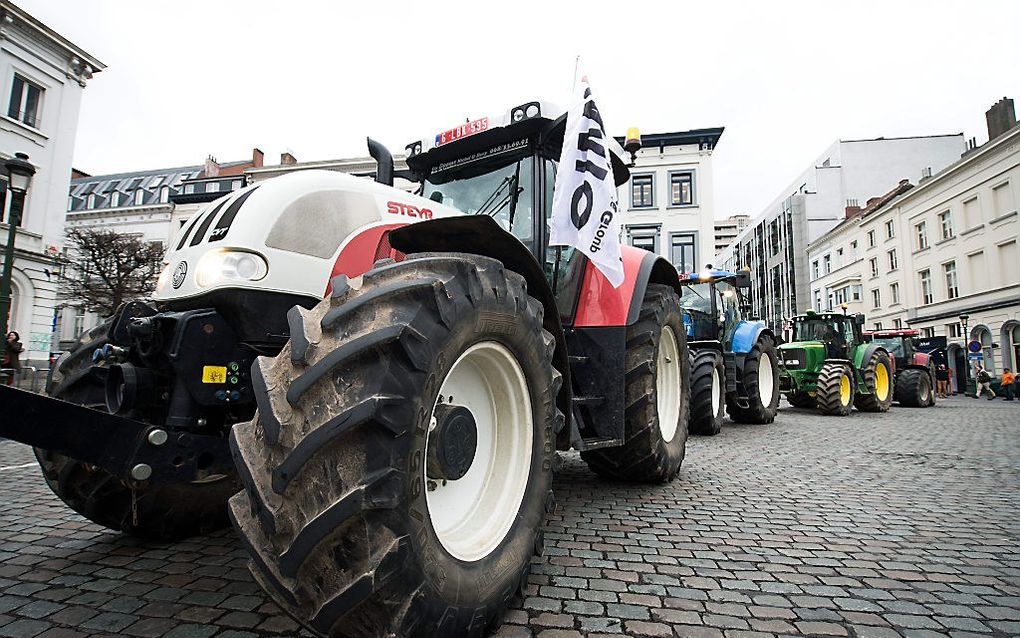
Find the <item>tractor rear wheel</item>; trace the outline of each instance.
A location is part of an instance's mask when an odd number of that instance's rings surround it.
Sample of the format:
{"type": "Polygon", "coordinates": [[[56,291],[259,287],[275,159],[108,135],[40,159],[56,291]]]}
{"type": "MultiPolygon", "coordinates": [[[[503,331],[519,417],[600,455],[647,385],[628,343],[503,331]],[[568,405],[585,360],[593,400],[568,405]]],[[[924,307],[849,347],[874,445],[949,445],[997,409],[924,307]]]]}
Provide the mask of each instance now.
{"type": "Polygon", "coordinates": [[[739,378],[747,398],[747,407],[742,407],[736,403],[735,397],[727,397],[727,412],[732,420],[739,423],[765,424],[774,422],[777,414],[780,395],[777,381],[779,377],[777,352],[773,340],[766,336],[762,336],[744,358],[744,366],[739,378]]]}
{"type": "Polygon", "coordinates": [[[720,432],[723,420],[725,368],[722,356],[714,350],[701,350],[694,354],[691,372],[691,413],[689,427],[691,434],[713,436],[720,432]]]}
{"type": "Polygon", "coordinates": [[[915,368],[909,368],[900,372],[896,379],[895,398],[904,407],[928,407],[933,404],[932,388],[929,375],[926,370],[915,368]]]}
{"type": "Polygon", "coordinates": [[[819,374],[816,386],[816,406],[825,415],[846,416],[850,414],[854,401],[854,381],[850,368],[844,363],[833,362],[824,364],[819,374]]]}
{"type": "MultiPolygon", "coordinates": [[[[35,453],[48,485],[55,494],[74,511],[102,526],[146,539],[169,541],[212,532],[228,525],[226,502],[240,487],[234,476],[218,475],[202,481],[184,484],[168,484],[134,491],[122,480],[105,471],[63,455],[36,448],[35,453]]],[[[106,412],[104,380],[98,378],[90,371],[93,352],[108,343],[108,331],[113,321],[106,321],[83,335],[72,351],[61,356],[55,364],[49,393],[56,398],[106,412]]]]}
{"type": "Polygon", "coordinates": [[[792,406],[800,408],[814,409],[816,406],[816,399],[808,393],[798,391],[796,392],[792,392],[786,395],[786,399],[792,406]]]}
{"type": "Polygon", "coordinates": [[[258,358],[252,369],[259,409],[254,420],[234,427],[230,441],[245,489],[229,502],[234,524],[251,557],[253,575],[280,606],[319,636],[480,636],[498,623],[506,606],[526,585],[532,555],[542,549],[541,525],[551,504],[556,433],[564,421],[555,404],[562,377],[552,365],[555,338],[543,329],[543,306],[528,294],[524,279],[495,260],[468,254],[431,253],[408,256],[403,262],[383,261],[360,279],[335,279],[332,296],[312,309],[290,311],[291,341],[276,359],[258,358]]]}
{"type": "Polygon", "coordinates": [[[625,442],[622,446],[582,452],[581,456],[593,471],[608,478],[646,482],[664,482],[672,480],[678,473],[684,457],[690,413],[690,363],[679,297],[671,287],[657,284],[648,284],[637,322],[627,328],[625,411],[625,442]]]}
{"type": "Polygon", "coordinates": [[[888,354],[884,351],[876,350],[862,368],[862,374],[866,391],[857,393],[854,402],[855,407],[864,412],[885,412],[889,410],[893,400],[893,383],[892,364],[888,354]]]}

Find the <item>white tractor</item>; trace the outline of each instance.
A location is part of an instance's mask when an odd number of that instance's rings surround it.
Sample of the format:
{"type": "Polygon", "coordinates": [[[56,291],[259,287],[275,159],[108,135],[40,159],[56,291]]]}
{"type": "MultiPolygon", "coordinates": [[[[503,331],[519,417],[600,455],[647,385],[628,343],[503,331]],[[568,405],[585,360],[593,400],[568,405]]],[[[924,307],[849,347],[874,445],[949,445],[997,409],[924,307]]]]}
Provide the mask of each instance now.
{"type": "MultiPolygon", "coordinates": [[[[171,248],[154,300],[129,303],[58,363],[51,399],[0,390],[29,415],[22,424],[0,426],[0,433],[34,445],[51,488],[74,509],[102,525],[164,540],[202,532],[221,524],[228,510],[251,556],[254,576],[282,607],[319,636],[476,636],[499,624],[504,609],[526,584],[531,555],[541,551],[543,518],[553,506],[552,479],[557,450],[576,449],[595,472],[616,479],[657,482],[673,480],[684,458],[689,408],[689,360],[677,272],[668,262],[648,252],[624,246],[625,283],[616,289],[577,250],[547,245],[552,193],[566,120],[563,111],[545,102],[530,102],[408,145],[407,178],[421,185],[416,195],[394,188],[392,156],[370,140],[379,167],[375,182],[334,172],[300,171],[228,194],[198,213],[171,248]]],[[[606,139],[616,184],[630,177],[619,143],[606,139]]]]}

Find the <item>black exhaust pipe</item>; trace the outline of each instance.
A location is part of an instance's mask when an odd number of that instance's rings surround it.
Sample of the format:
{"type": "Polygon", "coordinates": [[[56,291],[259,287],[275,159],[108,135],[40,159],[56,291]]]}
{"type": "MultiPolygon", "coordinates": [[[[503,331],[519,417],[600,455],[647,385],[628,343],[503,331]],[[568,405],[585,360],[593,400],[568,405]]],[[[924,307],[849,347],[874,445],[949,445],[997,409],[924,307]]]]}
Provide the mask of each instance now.
{"type": "Polygon", "coordinates": [[[377,168],[375,181],[389,186],[393,186],[394,180],[394,164],[393,157],[389,150],[382,144],[370,138],[366,138],[370,155],[377,163],[377,168]]]}

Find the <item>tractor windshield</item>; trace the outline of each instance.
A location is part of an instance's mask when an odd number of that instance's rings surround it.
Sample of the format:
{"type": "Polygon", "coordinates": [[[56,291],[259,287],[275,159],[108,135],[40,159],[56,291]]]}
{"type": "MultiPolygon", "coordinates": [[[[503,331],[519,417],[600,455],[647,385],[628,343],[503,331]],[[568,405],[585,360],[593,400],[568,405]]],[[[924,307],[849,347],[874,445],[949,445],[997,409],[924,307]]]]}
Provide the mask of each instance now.
{"type": "Polygon", "coordinates": [[[424,182],[423,196],[468,214],[488,215],[493,217],[501,226],[527,244],[533,240],[533,161],[531,156],[527,156],[484,173],[434,184],[428,179],[424,182]]]}
{"type": "Polygon", "coordinates": [[[709,284],[705,283],[700,283],[684,287],[684,293],[681,299],[681,305],[688,310],[710,314],[712,313],[711,289],[709,284]]]}
{"type": "Polygon", "coordinates": [[[903,358],[905,354],[904,346],[902,338],[896,337],[889,337],[885,338],[873,338],[873,343],[877,344],[886,349],[893,358],[903,358]]]}
{"type": "Polygon", "coordinates": [[[847,326],[847,322],[832,318],[809,317],[795,319],[793,341],[820,341],[824,342],[845,341],[852,338],[852,329],[847,326]]]}

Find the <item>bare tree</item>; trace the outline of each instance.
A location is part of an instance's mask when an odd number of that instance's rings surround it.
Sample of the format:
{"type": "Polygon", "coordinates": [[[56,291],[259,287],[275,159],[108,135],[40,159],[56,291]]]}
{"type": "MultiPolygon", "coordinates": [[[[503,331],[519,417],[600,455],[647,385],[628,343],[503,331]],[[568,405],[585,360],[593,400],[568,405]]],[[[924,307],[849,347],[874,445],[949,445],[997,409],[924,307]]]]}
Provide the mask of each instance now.
{"type": "Polygon", "coordinates": [[[115,232],[111,230],[72,229],[67,232],[69,247],[69,262],[62,280],[62,296],[68,305],[105,316],[111,315],[122,302],[151,295],[155,288],[162,264],[163,248],[161,242],[147,242],[135,236],[115,232]]]}

